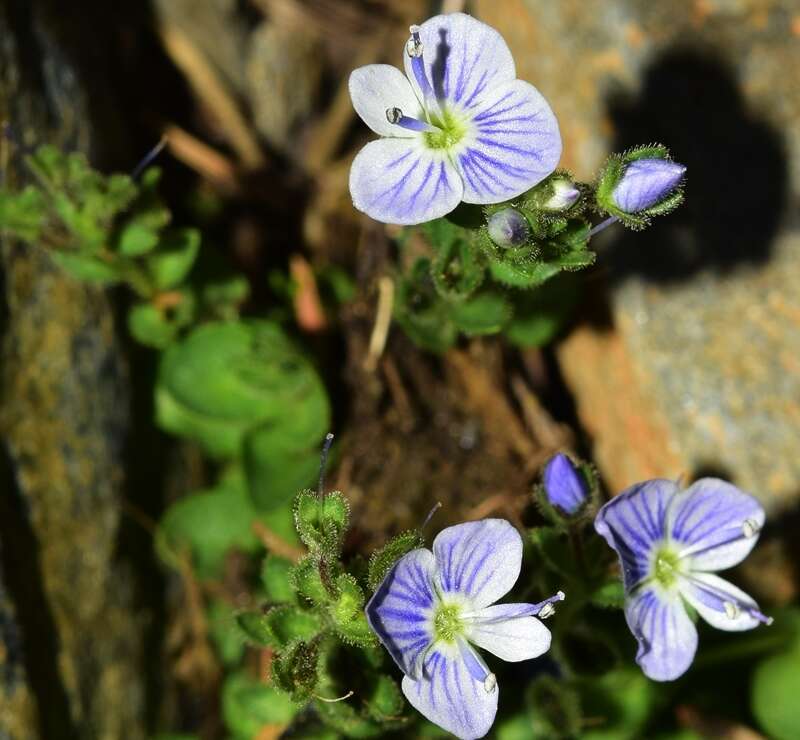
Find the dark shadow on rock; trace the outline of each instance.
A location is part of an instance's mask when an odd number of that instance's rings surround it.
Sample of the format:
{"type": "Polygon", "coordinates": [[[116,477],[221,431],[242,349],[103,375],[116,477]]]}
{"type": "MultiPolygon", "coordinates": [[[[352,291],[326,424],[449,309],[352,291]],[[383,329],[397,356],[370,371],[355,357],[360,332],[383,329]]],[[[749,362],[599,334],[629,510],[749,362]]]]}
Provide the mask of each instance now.
{"type": "Polygon", "coordinates": [[[615,281],[634,274],[656,282],[677,282],[707,268],[724,274],[741,265],[758,265],[766,262],[787,201],[788,174],[783,136],[748,108],[733,70],[715,53],[707,49],[672,47],[656,58],[645,73],[641,91],[635,98],[612,94],[607,105],[616,130],[615,151],[654,141],[667,145],[675,160],[687,165],[686,201],[673,214],[656,220],[645,234],[619,231],[618,239],[609,245],[607,258],[615,281]]]}

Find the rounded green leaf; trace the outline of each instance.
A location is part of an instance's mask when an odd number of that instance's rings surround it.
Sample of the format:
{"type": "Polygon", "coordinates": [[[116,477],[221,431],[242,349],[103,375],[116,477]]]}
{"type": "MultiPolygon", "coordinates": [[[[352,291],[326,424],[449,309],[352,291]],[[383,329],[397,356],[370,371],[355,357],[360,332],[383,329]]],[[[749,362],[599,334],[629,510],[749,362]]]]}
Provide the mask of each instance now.
{"type": "Polygon", "coordinates": [[[242,673],[236,673],[229,676],[225,682],[222,692],[222,713],[226,727],[234,737],[249,738],[257,737],[267,727],[272,726],[276,731],[274,735],[278,735],[281,728],[286,726],[292,721],[298,709],[289,696],[264,683],[258,681],[242,673]]]}

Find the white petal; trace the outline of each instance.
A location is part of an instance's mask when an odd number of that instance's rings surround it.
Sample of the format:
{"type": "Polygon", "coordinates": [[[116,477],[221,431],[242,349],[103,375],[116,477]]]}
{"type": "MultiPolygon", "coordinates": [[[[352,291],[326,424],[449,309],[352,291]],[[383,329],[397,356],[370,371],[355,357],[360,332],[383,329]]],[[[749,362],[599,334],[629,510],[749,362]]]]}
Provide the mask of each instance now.
{"type": "Polygon", "coordinates": [[[492,88],[484,94],[469,113],[472,118],[472,129],[463,146],[459,148],[456,163],[464,181],[465,190],[463,198],[465,202],[482,204],[495,203],[516,197],[534,186],[554,171],[560,159],[562,146],[558,124],[552,109],[537,89],[525,81],[515,80],[492,88]]]}
{"type": "Polygon", "coordinates": [[[677,592],[668,593],[650,588],[642,588],[626,602],[625,614],[629,627],[639,643],[636,660],[646,675],[653,680],[662,681],[675,680],[689,668],[696,652],[698,639],[697,632],[677,592]]]}
{"type": "MultiPolygon", "coordinates": [[[[423,45],[423,56],[426,74],[437,96],[464,107],[469,106],[487,91],[500,84],[514,80],[516,73],[512,55],[501,35],[493,28],[462,12],[432,17],[420,26],[420,39],[423,45]]],[[[418,95],[422,96],[414,76],[410,58],[404,49],[404,62],[407,75],[418,95]]]]}
{"type": "Polygon", "coordinates": [[[374,64],[355,69],[351,74],[349,80],[349,91],[354,108],[365,123],[375,132],[384,136],[409,138],[415,135],[411,132],[387,121],[386,110],[395,107],[400,108],[407,117],[422,118],[422,107],[407,78],[399,69],[385,64],[374,64]]]}
{"type": "Polygon", "coordinates": [[[748,555],[758,539],[758,533],[764,523],[765,515],[763,508],[755,498],[727,482],[712,478],[703,478],[673,498],[668,511],[668,529],[670,538],[682,544],[682,553],[691,558],[691,570],[708,571],[722,570],[736,565],[748,555]]]}
{"type": "Polygon", "coordinates": [[[539,657],[549,649],[551,642],[551,633],[540,620],[532,616],[519,616],[503,619],[503,613],[513,613],[513,607],[521,605],[504,604],[486,607],[470,625],[466,633],[466,638],[479,647],[487,650],[505,661],[516,662],[539,657]]]}
{"type": "Polygon", "coordinates": [[[522,559],[522,540],[516,529],[503,519],[485,519],[479,521],[469,522],[443,529],[433,542],[433,549],[439,573],[441,590],[446,593],[456,593],[469,598],[473,609],[479,609],[495,602],[509,591],[519,576],[522,559]]]}
{"type": "Polygon", "coordinates": [[[354,206],[374,219],[385,223],[408,225],[423,223],[445,215],[457,207],[463,193],[463,185],[460,177],[444,153],[426,148],[419,139],[387,139],[369,142],[356,157],[350,171],[350,190],[354,206]]]}
{"type": "Polygon", "coordinates": [[[709,573],[692,573],[689,578],[681,577],[680,582],[681,595],[698,611],[700,616],[712,626],[718,629],[728,631],[742,631],[752,629],[762,623],[764,618],[758,619],[753,612],[760,614],[757,603],[747,594],[724,579],[709,573]]]}
{"type": "Polygon", "coordinates": [[[496,685],[488,692],[484,683],[473,678],[458,650],[445,654],[434,649],[426,660],[424,676],[417,681],[405,675],[402,682],[403,693],[414,708],[431,721],[462,740],[474,740],[487,734],[493,724],[497,709],[499,690],[496,685]]]}
{"type": "Polygon", "coordinates": [[[432,615],[436,600],[434,584],[436,562],[430,550],[420,548],[401,557],[388,573],[366,606],[365,613],[371,627],[401,669],[408,675],[419,676],[425,652],[433,641],[432,615]]]}

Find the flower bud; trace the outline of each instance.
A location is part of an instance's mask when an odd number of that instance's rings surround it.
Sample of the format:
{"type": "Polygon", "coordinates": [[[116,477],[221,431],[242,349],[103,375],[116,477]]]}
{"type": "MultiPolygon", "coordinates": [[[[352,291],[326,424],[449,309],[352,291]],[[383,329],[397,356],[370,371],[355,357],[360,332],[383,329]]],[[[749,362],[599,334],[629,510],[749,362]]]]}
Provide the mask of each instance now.
{"type": "Polygon", "coordinates": [[[506,248],[521,246],[526,243],[530,234],[530,226],[525,216],[515,208],[506,208],[495,213],[489,218],[487,226],[489,236],[496,245],[506,248]]]}
{"type": "Polygon", "coordinates": [[[563,211],[573,206],[580,196],[580,192],[571,180],[564,178],[559,178],[552,181],[552,195],[543,205],[544,209],[550,211],[563,211]]]}
{"type": "Polygon", "coordinates": [[[588,486],[582,475],[566,455],[559,453],[550,459],[544,468],[543,477],[543,482],[545,494],[550,504],[570,515],[574,514],[581,508],[588,498],[588,486]]]}
{"type": "Polygon", "coordinates": [[[625,166],[621,178],[612,191],[611,198],[614,204],[625,213],[634,214],[652,207],[667,198],[681,182],[686,171],[686,167],[670,160],[661,158],[643,158],[632,161],[625,166]]]}

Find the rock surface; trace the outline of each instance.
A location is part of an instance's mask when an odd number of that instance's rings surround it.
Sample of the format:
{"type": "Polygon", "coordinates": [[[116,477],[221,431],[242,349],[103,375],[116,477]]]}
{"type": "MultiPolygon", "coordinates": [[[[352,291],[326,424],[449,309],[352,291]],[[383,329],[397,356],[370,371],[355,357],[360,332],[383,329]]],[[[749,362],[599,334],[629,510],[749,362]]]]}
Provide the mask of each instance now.
{"type": "MultiPolygon", "coordinates": [[[[144,737],[140,621],[131,611],[130,576],[115,558],[120,511],[123,447],[127,427],[128,385],[121,349],[115,337],[113,311],[105,291],[80,284],[56,268],[44,251],[2,240],[2,335],[0,339],[0,486],[0,539],[0,739],[27,740],[33,737],[110,740],[144,737]]],[[[111,148],[116,123],[102,57],[101,32],[87,6],[78,26],[51,3],[1,1],[0,10],[0,120],[9,122],[11,135],[2,141],[5,176],[12,184],[26,181],[21,150],[49,141],[70,150],[90,148],[101,159],[105,147],[111,148]]]]}
{"type": "Polygon", "coordinates": [[[475,12],[502,32],[514,52],[519,76],[535,83],[558,114],[564,140],[564,163],[581,179],[590,179],[608,151],[655,140],[665,143],[688,168],[687,200],[680,210],[643,234],[623,234],[619,226],[598,238],[600,268],[586,288],[607,281],[606,304],[574,330],[557,349],[564,376],[575,397],[580,418],[595,442],[595,456],[613,492],[646,477],[716,473],[757,494],[772,511],[796,502],[800,493],[800,361],[800,224],[790,215],[800,190],[800,78],[786,71],[800,67],[800,10],[794,2],[774,0],[684,0],[667,4],[642,0],[595,3],[509,0],[500,3],[478,0],[475,12]]]}

